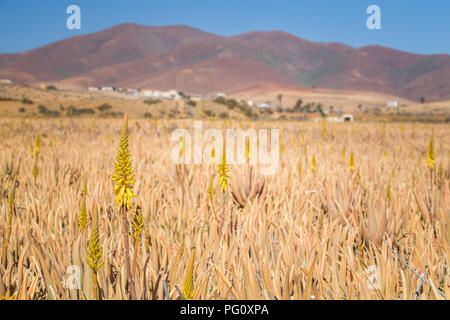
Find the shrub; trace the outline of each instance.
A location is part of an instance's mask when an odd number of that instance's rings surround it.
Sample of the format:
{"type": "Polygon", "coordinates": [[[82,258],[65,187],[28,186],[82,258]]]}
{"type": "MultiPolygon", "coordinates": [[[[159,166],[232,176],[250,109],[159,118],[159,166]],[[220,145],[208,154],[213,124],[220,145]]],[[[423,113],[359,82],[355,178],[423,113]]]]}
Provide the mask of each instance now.
{"type": "Polygon", "coordinates": [[[102,113],[102,115],[116,118],[117,117],[123,117],[124,115],[124,113],[119,111],[108,111],[110,112],[106,112],[102,113]]]}
{"type": "Polygon", "coordinates": [[[24,97],[22,100],[22,103],[25,104],[33,104],[34,102],[30,99],[24,97]]]}
{"type": "Polygon", "coordinates": [[[227,112],[223,112],[218,116],[222,119],[228,119],[229,118],[229,114],[227,112]]]}
{"type": "Polygon", "coordinates": [[[150,112],[146,112],[145,114],[144,112],[144,118],[152,118],[152,114],[150,112]]]}
{"type": "Polygon", "coordinates": [[[197,104],[197,102],[192,100],[189,100],[188,99],[187,104],[193,106],[191,107],[195,107],[197,104]]]}
{"type": "Polygon", "coordinates": [[[223,97],[218,97],[212,101],[214,101],[214,102],[225,105],[230,109],[233,109],[239,105],[239,103],[234,99],[227,99],[223,97]]]}
{"type": "Polygon", "coordinates": [[[95,111],[91,108],[77,108],[73,106],[69,106],[66,112],[67,116],[79,116],[85,114],[90,115],[95,114],[95,111]]]}
{"type": "Polygon", "coordinates": [[[317,109],[318,111],[321,115],[321,117],[326,117],[326,115],[323,110],[322,105],[320,102],[317,106],[317,109]]]}
{"type": "Polygon", "coordinates": [[[21,113],[27,112],[26,111],[26,109],[22,107],[21,108],[20,107],[18,111],[21,113]]]}
{"type": "Polygon", "coordinates": [[[208,110],[204,110],[205,115],[209,117],[214,117],[215,115],[212,111],[208,110]]]}
{"type": "Polygon", "coordinates": [[[52,117],[58,117],[60,116],[60,112],[55,110],[51,110],[47,109],[44,105],[39,105],[38,108],[39,113],[45,116],[52,117]]]}
{"type": "Polygon", "coordinates": [[[292,110],[292,112],[301,112],[302,110],[302,103],[303,103],[302,99],[298,99],[295,105],[292,110]]]}
{"type": "Polygon", "coordinates": [[[46,90],[50,90],[48,91],[53,90],[57,90],[57,88],[56,87],[52,85],[48,85],[46,88],[46,90]]]}
{"type": "Polygon", "coordinates": [[[112,106],[107,103],[105,103],[101,105],[97,107],[96,107],[100,112],[104,112],[112,109],[112,106]]]}
{"type": "Polygon", "coordinates": [[[47,111],[48,113],[48,109],[43,105],[39,105],[38,108],[39,113],[45,114],[47,111]]]}
{"type": "Polygon", "coordinates": [[[263,112],[267,114],[271,115],[275,112],[269,108],[265,108],[264,110],[263,108],[263,112]]]}
{"type": "Polygon", "coordinates": [[[144,103],[150,105],[155,104],[157,104],[163,101],[159,99],[148,99],[144,101],[144,103]]]}

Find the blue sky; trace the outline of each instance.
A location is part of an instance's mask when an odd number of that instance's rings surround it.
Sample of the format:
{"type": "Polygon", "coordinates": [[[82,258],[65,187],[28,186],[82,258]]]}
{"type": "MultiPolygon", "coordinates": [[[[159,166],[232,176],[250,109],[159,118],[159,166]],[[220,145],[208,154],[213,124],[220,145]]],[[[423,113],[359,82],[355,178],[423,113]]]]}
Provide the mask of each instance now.
{"type": "Polygon", "coordinates": [[[129,22],[157,26],[176,24],[183,24],[221,35],[232,35],[257,30],[282,30],[311,41],[328,42],[340,42],[356,47],[377,44],[411,52],[424,54],[439,53],[450,54],[450,1],[446,0],[284,0],[229,0],[225,1],[211,0],[27,0],[0,0],[0,53],[24,51],[59,40],[77,35],[90,33],[104,29],[120,23],[129,22]],[[66,25],[66,9],[71,3],[81,7],[81,30],[67,30],[66,25]],[[381,9],[381,30],[368,30],[366,26],[367,6],[377,4],[381,9]]]}

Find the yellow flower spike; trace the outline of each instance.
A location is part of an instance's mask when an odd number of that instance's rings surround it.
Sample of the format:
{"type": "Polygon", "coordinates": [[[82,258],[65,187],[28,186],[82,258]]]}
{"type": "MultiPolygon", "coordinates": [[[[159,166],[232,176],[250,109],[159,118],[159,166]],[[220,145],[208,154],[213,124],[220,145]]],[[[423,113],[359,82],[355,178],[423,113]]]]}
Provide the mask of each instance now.
{"type": "Polygon", "coordinates": [[[387,184],[386,193],[386,198],[388,201],[389,203],[391,199],[391,187],[390,183],[387,184]]]}
{"type": "Polygon", "coordinates": [[[435,167],[435,163],[434,148],[434,144],[433,142],[434,138],[434,134],[432,134],[429,145],[427,153],[427,164],[429,169],[433,170],[435,167]]]}
{"type": "Polygon", "coordinates": [[[15,205],[15,201],[16,187],[16,182],[14,181],[13,185],[9,193],[7,203],[8,201],[8,205],[11,207],[15,205]]]}
{"type": "Polygon", "coordinates": [[[135,197],[135,195],[132,191],[133,185],[135,183],[132,165],[131,160],[131,156],[128,143],[128,118],[125,114],[122,127],[121,136],[116,158],[115,169],[114,167],[115,174],[112,175],[112,180],[116,182],[116,186],[114,190],[115,198],[115,202],[119,207],[129,208],[131,205],[131,199],[135,197]]]}
{"type": "Polygon", "coordinates": [[[349,165],[349,169],[353,172],[355,170],[355,166],[354,155],[352,151],[350,155],[349,165]]]}
{"type": "Polygon", "coordinates": [[[326,123],[324,119],[322,122],[322,133],[321,131],[322,137],[326,138],[328,135],[328,133],[326,127],[326,123]]]}
{"type": "Polygon", "coordinates": [[[213,164],[215,164],[215,148],[212,148],[210,156],[213,164]]]}
{"type": "Polygon", "coordinates": [[[228,178],[230,177],[229,172],[229,170],[226,158],[226,148],[224,147],[222,159],[222,162],[218,164],[219,181],[220,187],[224,193],[227,190],[228,186],[228,178]]]}
{"type": "Polygon", "coordinates": [[[250,140],[248,140],[250,139],[246,140],[246,160],[249,161],[251,153],[250,146],[250,140]]]}
{"type": "Polygon", "coordinates": [[[183,295],[186,300],[191,300],[194,296],[194,285],[193,276],[195,257],[195,248],[194,246],[191,250],[191,252],[190,259],[186,270],[185,279],[183,290],[183,295]]]}
{"type": "Polygon", "coordinates": [[[94,224],[92,227],[87,253],[87,262],[88,264],[94,272],[97,272],[99,269],[104,263],[104,261],[101,261],[103,256],[102,252],[102,248],[100,244],[98,223],[94,220],[94,224]]]}
{"type": "Polygon", "coordinates": [[[315,173],[317,169],[317,165],[315,156],[313,155],[311,162],[311,168],[313,172],[314,173],[315,173]]]}
{"type": "Polygon", "coordinates": [[[78,227],[80,230],[84,230],[87,226],[88,222],[88,218],[86,206],[87,187],[86,183],[84,183],[82,193],[82,201],[78,218],[78,227]]]}
{"type": "Polygon", "coordinates": [[[139,240],[141,234],[144,226],[143,223],[143,219],[142,210],[140,206],[137,206],[135,211],[134,218],[132,224],[132,236],[135,240],[139,240]]]}
{"type": "Polygon", "coordinates": [[[37,155],[38,154],[40,153],[41,140],[41,137],[38,135],[36,139],[35,151],[37,155]]]}
{"type": "Polygon", "coordinates": [[[213,184],[213,180],[212,178],[208,186],[207,190],[208,198],[212,200],[215,197],[213,184]]]}
{"type": "Polygon", "coordinates": [[[181,138],[181,142],[180,140],[181,146],[179,156],[181,158],[183,158],[185,156],[186,144],[186,140],[184,134],[181,138]]]}
{"type": "Polygon", "coordinates": [[[102,249],[100,242],[99,232],[98,219],[97,213],[96,212],[93,219],[93,223],[90,235],[89,243],[88,245],[86,258],[88,264],[92,270],[93,281],[92,284],[92,299],[97,300],[100,291],[98,285],[99,285],[97,280],[98,270],[103,266],[104,262],[102,259],[103,254],[102,249]]]}

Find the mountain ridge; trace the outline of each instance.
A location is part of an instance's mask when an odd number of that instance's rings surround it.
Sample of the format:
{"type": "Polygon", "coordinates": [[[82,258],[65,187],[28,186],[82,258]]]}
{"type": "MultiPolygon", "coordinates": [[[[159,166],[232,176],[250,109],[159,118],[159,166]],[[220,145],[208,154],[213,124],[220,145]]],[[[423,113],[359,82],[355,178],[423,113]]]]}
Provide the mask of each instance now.
{"type": "Polygon", "coordinates": [[[73,87],[106,86],[164,89],[174,88],[186,92],[206,93],[238,91],[246,87],[281,87],[318,88],[341,90],[372,91],[392,94],[413,100],[425,97],[429,102],[450,99],[450,55],[441,54],[427,55],[410,53],[377,45],[373,45],[356,48],[337,42],[324,43],[309,41],[283,31],[253,31],[231,36],[220,36],[185,25],[174,25],[159,27],[126,23],[93,33],[62,40],[25,52],[9,54],[0,54],[0,77],[29,84],[41,82],[59,83],[73,87]]]}

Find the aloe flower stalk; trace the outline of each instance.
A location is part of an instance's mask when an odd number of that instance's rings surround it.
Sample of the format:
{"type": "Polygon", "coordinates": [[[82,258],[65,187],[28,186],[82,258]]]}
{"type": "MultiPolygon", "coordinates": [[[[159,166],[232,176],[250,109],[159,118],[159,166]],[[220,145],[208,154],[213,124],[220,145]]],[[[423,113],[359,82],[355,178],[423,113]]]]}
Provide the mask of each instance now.
{"type": "Polygon", "coordinates": [[[98,283],[97,276],[99,268],[104,265],[104,261],[101,261],[103,256],[102,249],[100,242],[99,233],[99,229],[97,219],[94,219],[87,251],[87,262],[93,272],[93,299],[96,300],[98,299],[98,283]]]}
{"type": "Polygon", "coordinates": [[[220,187],[224,193],[227,190],[228,186],[228,180],[230,176],[229,174],[229,170],[226,157],[226,151],[224,147],[222,159],[221,164],[220,162],[218,166],[219,180],[220,187]]]}
{"type": "Polygon", "coordinates": [[[353,172],[355,169],[355,164],[354,155],[352,151],[350,155],[349,165],[349,169],[353,172]]]}
{"type": "Polygon", "coordinates": [[[115,174],[113,174],[113,179],[116,183],[116,186],[114,190],[115,198],[115,203],[121,207],[127,209],[131,207],[131,199],[137,196],[132,191],[134,182],[135,183],[133,170],[131,160],[131,156],[128,143],[128,119],[126,114],[124,117],[119,146],[117,153],[116,160],[115,169],[114,167],[115,174]]]}
{"type": "Polygon", "coordinates": [[[78,227],[81,231],[82,230],[86,229],[88,222],[88,218],[86,206],[87,187],[86,183],[84,183],[82,193],[82,201],[78,218],[78,227]]]}
{"type": "Polygon", "coordinates": [[[190,259],[186,270],[185,279],[183,290],[183,295],[186,300],[191,300],[194,296],[194,291],[193,276],[195,257],[195,250],[194,246],[191,250],[191,252],[190,259]]]}
{"type": "Polygon", "coordinates": [[[433,170],[435,167],[435,160],[434,151],[433,134],[432,137],[431,137],[427,152],[427,164],[430,170],[433,170]]]}
{"type": "Polygon", "coordinates": [[[131,199],[137,196],[132,192],[132,188],[135,181],[131,160],[131,156],[128,143],[128,118],[126,114],[124,117],[121,133],[121,137],[117,154],[113,177],[113,181],[117,182],[114,190],[115,198],[115,203],[119,206],[123,221],[124,255],[124,261],[128,279],[128,287],[130,294],[132,300],[136,300],[136,294],[134,280],[131,271],[130,263],[128,225],[127,217],[128,211],[131,206],[131,199]]]}

